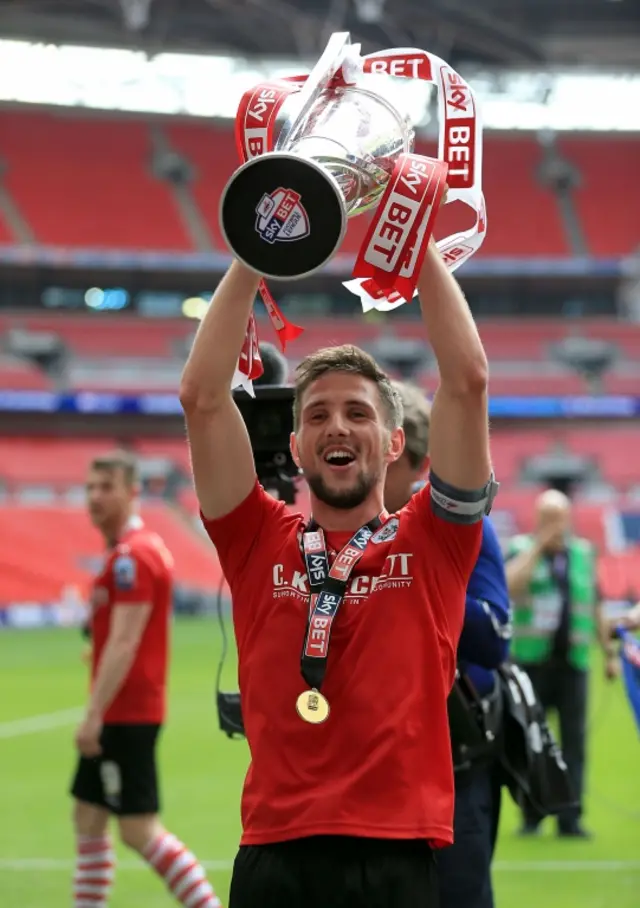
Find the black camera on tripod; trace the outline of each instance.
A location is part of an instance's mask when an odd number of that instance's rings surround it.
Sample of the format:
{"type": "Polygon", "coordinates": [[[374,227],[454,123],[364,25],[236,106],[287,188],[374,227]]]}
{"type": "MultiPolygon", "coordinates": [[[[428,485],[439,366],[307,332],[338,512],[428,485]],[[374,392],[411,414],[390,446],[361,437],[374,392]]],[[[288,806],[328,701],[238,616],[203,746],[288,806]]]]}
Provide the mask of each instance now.
{"type": "MultiPolygon", "coordinates": [[[[264,373],[254,384],[255,399],[242,391],[236,391],[233,396],[247,428],[253,452],[258,479],[266,490],[288,504],[295,504],[295,481],[299,474],[290,451],[290,436],[293,429],[293,410],[294,388],[286,384],[288,369],[286,361],[271,344],[259,344],[264,373]]],[[[221,657],[217,671],[216,692],[219,727],[229,738],[244,737],[244,729],[239,692],[225,692],[220,689],[221,676],[228,650],[228,638],[222,611],[223,580],[218,591],[217,602],[217,611],[223,641],[221,657]]]]}

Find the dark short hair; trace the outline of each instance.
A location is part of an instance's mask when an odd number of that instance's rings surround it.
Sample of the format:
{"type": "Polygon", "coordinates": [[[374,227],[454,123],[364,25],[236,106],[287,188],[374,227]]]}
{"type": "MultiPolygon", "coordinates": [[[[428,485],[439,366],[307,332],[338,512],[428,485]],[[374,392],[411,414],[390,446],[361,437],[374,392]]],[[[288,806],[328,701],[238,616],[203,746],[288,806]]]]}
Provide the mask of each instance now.
{"type": "Polygon", "coordinates": [[[403,404],[404,416],[403,427],[405,435],[405,446],[404,450],[412,468],[417,469],[422,465],[429,452],[429,439],[431,404],[421,389],[411,383],[394,382],[394,388],[401,399],[403,404]]]}
{"type": "Polygon", "coordinates": [[[139,472],[137,460],[134,454],[125,450],[118,449],[113,451],[94,457],[90,464],[90,469],[95,470],[112,472],[121,471],[125,482],[130,487],[138,484],[139,480],[139,472]]]}
{"type": "Polygon", "coordinates": [[[386,412],[386,423],[389,429],[401,428],[403,417],[402,402],[390,379],[370,354],[354,345],[339,346],[323,348],[307,356],[300,362],[295,371],[294,416],[294,430],[297,431],[300,422],[301,400],[304,393],[313,383],[327,373],[342,372],[361,376],[376,384],[386,412]]]}

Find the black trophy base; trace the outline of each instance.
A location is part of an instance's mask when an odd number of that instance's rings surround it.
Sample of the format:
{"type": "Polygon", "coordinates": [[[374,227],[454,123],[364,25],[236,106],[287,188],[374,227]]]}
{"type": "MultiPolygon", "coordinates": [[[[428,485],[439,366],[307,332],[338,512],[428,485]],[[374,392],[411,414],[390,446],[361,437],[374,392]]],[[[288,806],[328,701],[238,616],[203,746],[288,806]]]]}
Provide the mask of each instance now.
{"type": "Polygon", "coordinates": [[[235,257],[261,276],[281,280],[291,280],[312,274],[329,261],[339,247],[346,230],[347,218],[341,193],[336,182],[321,166],[292,154],[274,152],[265,154],[246,163],[233,174],[222,193],[220,204],[220,223],[225,240],[235,257]]]}

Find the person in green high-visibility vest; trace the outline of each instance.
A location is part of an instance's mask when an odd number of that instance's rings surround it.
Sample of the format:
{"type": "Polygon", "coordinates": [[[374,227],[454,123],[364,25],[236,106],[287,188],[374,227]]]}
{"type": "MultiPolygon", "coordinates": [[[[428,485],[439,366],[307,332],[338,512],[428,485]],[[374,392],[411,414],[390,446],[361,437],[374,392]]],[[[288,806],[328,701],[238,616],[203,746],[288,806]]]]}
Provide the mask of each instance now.
{"type": "MultiPolygon", "coordinates": [[[[545,709],[557,709],[562,750],[580,806],[558,816],[558,835],[565,837],[590,837],[581,820],[586,751],[586,721],[588,682],[592,644],[599,637],[606,649],[606,667],[608,678],[618,673],[615,652],[601,632],[600,599],[597,586],[596,553],[590,542],[574,535],[571,530],[571,504],[567,496],[555,489],[547,489],[538,498],[536,509],[536,529],[533,534],[514,536],[508,545],[505,568],[513,612],[513,632],[511,658],[528,673],[545,709]]],[[[541,818],[530,811],[524,811],[522,834],[536,834],[541,818]]]]}

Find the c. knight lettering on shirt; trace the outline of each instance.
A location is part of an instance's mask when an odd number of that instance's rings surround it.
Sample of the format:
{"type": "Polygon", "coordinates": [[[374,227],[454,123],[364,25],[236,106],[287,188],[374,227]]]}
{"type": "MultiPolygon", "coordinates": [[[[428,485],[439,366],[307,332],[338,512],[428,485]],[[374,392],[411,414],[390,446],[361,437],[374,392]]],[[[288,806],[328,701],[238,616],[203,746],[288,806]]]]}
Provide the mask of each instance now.
{"type": "MultiPolygon", "coordinates": [[[[346,602],[363,601],[378,588],[407,588],[411,586],[413,579],[411,568],[414,553],[410,552],[390,553],[385,559],[382,570],[378,575],[359,574],[357,569],[349,581],[345,597],[346,602]]],[[[309,577],[307,573],[296,569],[286,574],[284,564],[276,564],[273,568],[273,598],[295,597],[306,604],[310,591],[309,577]]]]}

